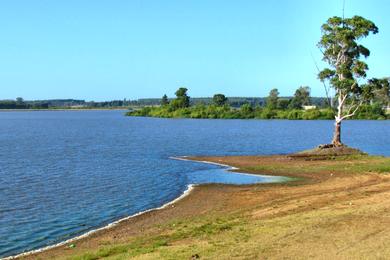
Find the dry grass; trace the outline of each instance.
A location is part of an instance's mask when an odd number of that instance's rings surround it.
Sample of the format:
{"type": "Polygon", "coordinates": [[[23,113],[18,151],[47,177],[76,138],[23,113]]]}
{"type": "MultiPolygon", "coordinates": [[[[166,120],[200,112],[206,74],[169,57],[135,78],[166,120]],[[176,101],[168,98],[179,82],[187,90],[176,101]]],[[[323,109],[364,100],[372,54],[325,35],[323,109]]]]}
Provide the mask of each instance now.
{"type": "Polygon", "coordinates": [[[390,238],[390,175],[390,159],[382,157],[360,156],[339,157],[331,160],[318,160],[312,161],[292,159],[286,156],[256,157],[258,156],[231,157],[193,158],[197,160],[206,160],[228,164],[238,167],[248,172],[298,177],[294,182],[279,184],[240,186],[208,185],[197,188],[193,194],[179,202],[173,207],[143,215],[123,223],[116,227],[77,242],[75,248],[62,247],[28,257],[32,259],[130,259],[189,259],[199,257],[203,259],[305,259],[309,258],[326,259],[365,259],[390,258],[390,248],[386,246],[390,238]]]}

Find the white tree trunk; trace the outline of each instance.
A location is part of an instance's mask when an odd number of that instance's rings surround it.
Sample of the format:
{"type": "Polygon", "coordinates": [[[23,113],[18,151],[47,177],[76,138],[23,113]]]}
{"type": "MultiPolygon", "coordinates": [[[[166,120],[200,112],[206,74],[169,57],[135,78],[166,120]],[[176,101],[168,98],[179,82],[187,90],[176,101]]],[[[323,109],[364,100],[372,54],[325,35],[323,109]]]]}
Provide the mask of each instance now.
{"type": "Polygon", "coordinates": [[[343,95],[342,91],[340,89],[338,92],[338,99],[337,114],[335,117],[335,127],[334,134],[333,138],[332,143],[334,146],[340,146],[342,145],[341,138],[341,122],[343,119],[342,115],[343,113],[343,109],[344,103],[346,99],[346,95],[343,95]]]}

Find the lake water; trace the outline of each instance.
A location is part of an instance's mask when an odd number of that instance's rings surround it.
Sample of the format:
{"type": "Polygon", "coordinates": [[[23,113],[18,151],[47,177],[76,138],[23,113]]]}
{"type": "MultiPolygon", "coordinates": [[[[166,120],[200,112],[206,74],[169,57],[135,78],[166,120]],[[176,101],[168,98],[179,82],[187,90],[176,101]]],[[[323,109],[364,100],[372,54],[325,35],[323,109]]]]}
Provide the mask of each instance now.
{"type": "MultiPolygon", "coordinates": [[[[218,166],[207,164],[169,159],[173,156],[198,155],[249,155],[284,154],[310,148],[322,143],[328,143],[331,138],[333,127],[333,121],[233,120],[207,120],[143,118],[123,117],[124,111],[43,111],[39,112],[0,112],[0,257],[37,248],[64,240],[118,219],[148,209],[158,207],[180,196],[189,184],[211,182],[241,184],[278,180],[269,178],[230,173],[218,166]]],[[[343,135],[345,143],[373,154],[390,155],[390,121],[348,121],[343,126],[343,135]]]]}

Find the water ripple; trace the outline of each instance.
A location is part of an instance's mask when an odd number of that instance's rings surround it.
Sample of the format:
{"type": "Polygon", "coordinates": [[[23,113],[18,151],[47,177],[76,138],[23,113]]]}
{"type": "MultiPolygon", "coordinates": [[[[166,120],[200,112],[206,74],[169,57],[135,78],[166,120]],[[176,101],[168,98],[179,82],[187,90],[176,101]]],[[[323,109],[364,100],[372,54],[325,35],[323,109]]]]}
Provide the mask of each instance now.
{"type": "MultiPolygon", "coordinates": [[[[0,257],[40,247],[67,239],[120,218],[167,203],[182,194],[189,183],[241,183],[265,182],[271,179],[244,175],[240,175],[224,172],[219,166],[172,160],[168,158],[175,155],[229,155],[252,154],[278,154],[298,151],[329,141],[334,124],[330,121],[194,120],[178,120],[123,117],[122,111],[94,111],[76,112],[67,111],[63,112],[0,112],[0,257]]],[[[374,154],[390,155],[390,121],[348,121],[343,131],[347,143],[374,154]]]]}

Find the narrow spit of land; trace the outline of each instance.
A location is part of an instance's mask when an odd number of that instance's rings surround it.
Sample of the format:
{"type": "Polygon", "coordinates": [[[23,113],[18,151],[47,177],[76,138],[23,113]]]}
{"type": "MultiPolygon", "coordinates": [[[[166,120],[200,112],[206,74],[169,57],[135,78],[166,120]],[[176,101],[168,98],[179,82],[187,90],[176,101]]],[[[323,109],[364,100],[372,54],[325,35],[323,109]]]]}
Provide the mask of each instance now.
{"type": "Polygon", "coordinates": [[[205,185],[196,187],[190,195],[165,209],[153,211],[125,221],[114,227],[97,233],[73,243],[25,257],[27,259],[127,259],[133,257],[137,259],[225,259],[234,258],[242,259],[319,258],[325,259],[334,258],[363,259],[374,258],[390,258],[390,250],[388,243],[390,236],[390,158],[359,155],[323,159],[309,160],[303,157],[293,158],[286,156],[266,156],[194,157],[190,159],[201,161],[207,161],[231,165],[244,172],[294,177],[295,181],[277,184],[264,184],[244,186],[220,185],[205,185]]]}

